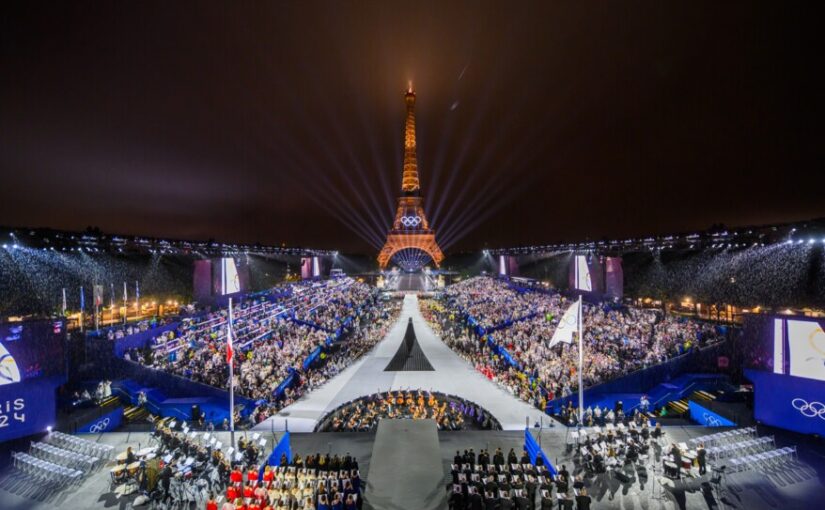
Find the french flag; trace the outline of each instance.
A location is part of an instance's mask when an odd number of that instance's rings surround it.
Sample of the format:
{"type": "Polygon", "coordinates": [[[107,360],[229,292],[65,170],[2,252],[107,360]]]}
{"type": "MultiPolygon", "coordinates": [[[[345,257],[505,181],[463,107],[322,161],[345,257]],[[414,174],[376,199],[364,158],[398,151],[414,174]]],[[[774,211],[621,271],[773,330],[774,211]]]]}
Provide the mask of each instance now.
{"type": "Polygon", "coordinates": [[[232,313],[231,300],[230,302],[229,309],[229,313],[227,319],[227,343],[226,356],[227,364],[232,364],[233,354],[232,329],[232,313]]]}

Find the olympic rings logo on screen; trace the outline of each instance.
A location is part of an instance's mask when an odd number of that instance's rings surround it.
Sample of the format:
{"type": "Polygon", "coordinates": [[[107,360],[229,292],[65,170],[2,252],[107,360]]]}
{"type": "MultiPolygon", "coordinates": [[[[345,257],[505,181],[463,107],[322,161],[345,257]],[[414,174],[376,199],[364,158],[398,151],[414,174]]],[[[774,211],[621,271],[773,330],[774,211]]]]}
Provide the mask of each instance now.
{"type": "Polygon", "coordinates": [[[401,216],[400,222],[406,227],[416,227],[420,225],[422,221],[421,217],[415,216],[401,216]]]}
{"type": "Polygon", "coordinates": [[[88,430],[92,433],[97,433],[106,431],[110,423],[110,419],[108,417],[91,426],[88,430]]]}
{"type": "Polygon", "coordinates": [[[796,398],[791,401],[793,407],[797,410],[804,416],[810,418],[818,417],[823,420],[825,420],[825,406],[822,402],[814,401],[809,403],[805,400],[801,398],[796,398]]]}
{"type": "Polygon", "coordinates": [[[705,421],[705,425],[711,427],[718,427],[723,426],[722,422],[718,418],[707,413],[703,413],[703,420],[705,421]]]}

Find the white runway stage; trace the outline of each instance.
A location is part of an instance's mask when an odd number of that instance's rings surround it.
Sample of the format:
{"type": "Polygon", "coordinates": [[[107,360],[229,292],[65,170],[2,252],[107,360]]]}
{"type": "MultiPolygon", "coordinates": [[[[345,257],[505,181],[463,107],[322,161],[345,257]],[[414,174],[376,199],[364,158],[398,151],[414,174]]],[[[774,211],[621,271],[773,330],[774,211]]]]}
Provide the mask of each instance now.
{"type": "Polygon", "coordinates": [[[546,422],[550,419],[537,409],[518,399],[487,379],[447,347],[428,325],[419,311],[417,296],[406,295],[399,319],[384,339],[370,352],[323,386],[284,409],[278,414],[256,426],[256,430],[284,430],[286,419],[291,432],[312,432],[317,423],[330,411],[351,400],[378,392],[403,389],[420,389],[437,391],[458,396],[483,407],[497,419],[504,430],[524,430],[528,416],[531,426],[542,418],[546,422]],[[385,368],[401,343],[410,317],[412,318],[419,345],[435,371],[384,372],[385,368]]]}

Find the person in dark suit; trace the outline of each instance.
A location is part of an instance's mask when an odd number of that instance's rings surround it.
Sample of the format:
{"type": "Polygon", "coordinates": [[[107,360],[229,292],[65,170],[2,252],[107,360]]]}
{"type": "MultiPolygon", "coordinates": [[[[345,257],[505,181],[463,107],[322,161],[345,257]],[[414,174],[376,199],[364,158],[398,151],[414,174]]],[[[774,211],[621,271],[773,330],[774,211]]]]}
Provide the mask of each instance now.
{"type": "Polygon", "coordinates": [[[564,479],[565,482],[568,482],[570,474],[568,470],[566,469],[566,465],[562,465],[561,469],[558,473],[560,477],[564,479]]]}
{"type": "Polygon", "coordinates": [[[469,510],[484,510],[484,504],[482,496],[478,492],[477,490],[473,490],[469,496],[469,510]]]}
{"type": "Polygon", "coordinates": [[[452,492],[449,499],[449,507],[454,510],[464,510],[465,504],[463,492],[461,486],[457,484],[454,484],[452,492]]]}
{"type": "Polygon", "coordinates": [[[540,505],[540,510],[552,510],[553,508],[553,500],[549,493],[545,494],[547,495],[542,495],[540,505]]]}
{"type": "Polygon", "coordinates": [[[508,453],[507,460],[508,465],[509,464],[514,464],[518,463],[518,458],[513,448],[512,447],[508,453]]]}
{"type": "Polygon", "coordinates": [[[486,450],[482,450],[479,455],[478,462],[485,470],[490,461],[490,458],[488,453],[486,450]]]}
{"type": "Polygon", "coordinates": [[[453,460],[453,463],[459,466],[460,467],[463,462],[463,456],[459,453],[461,452],[457,450],[453,460]]]}
{"type": "Polygon", "coordinates": [[[582,488],[579,492],[579,495],[575,497],[576,504],[577,510],[590,510],[591,498],[587,493],[586,489],[582,488]]]}
{"type": "Polygon", "coordinates": [[[575,501],[569,494],[565,494],[565,499],[559,499],[559,510],[572,510],[574,505],[575,501]]]}
{"type": "Polygon", "coordinates": [[[699,474],[703,476],[706,472],[706,457],[707,453],[703,443],[700,443],[699,447],[697,450],[697,460],[699,468],[699,474]]]}
{"type": "Polygon", "coordinates": [[[504,464],[504,457],[503,453],[500,448],[497,448],[494,457],[493,462],[496,467],[500,466],[504,464]]]}
{"type": "Polygon", "coordinates": [[[671,454],[673,458],[673,461],[676,466],[676,479],[680,479],[681,472],[682,460],[681,452],[677,445],[673,444],[671,450],[671,454]]]}
{"type": "Polygon", "coordinates": [[[499,502],[500,506],[499,505],[500,510],[513,510],[514,508],[514,502],[509,496],[505,495],[500,498],[499,502]]]}
{"type": "Polygon", "coordinates": [[[484,488],[485,492],[495,493],[496,489],[497,491],[498,486],[495,482],[492,476],[488,476],[485,481],[484,488]]]}
{"type": "Polygon", "coordinates": [[[498,503],[497,499],[492,491],[486,491],[484,499],[484,510],[496,510],[498,503]]]}

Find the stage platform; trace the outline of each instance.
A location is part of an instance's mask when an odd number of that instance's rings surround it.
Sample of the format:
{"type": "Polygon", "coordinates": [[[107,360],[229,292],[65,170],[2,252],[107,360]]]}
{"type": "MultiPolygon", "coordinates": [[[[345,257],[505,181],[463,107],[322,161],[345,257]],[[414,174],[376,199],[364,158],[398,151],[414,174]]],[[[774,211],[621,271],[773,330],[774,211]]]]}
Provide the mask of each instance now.
{"type": "Polygon", "coordinates": [[[523,430],[527,423],[547,422],[551,419],[540,411],[517,398],[480,374],[477,370],[447,347],[428,325],[420,312],[416,296],[408,294],[405,298],[400,317],[387,335],[373,350],[318,389],[282,410],[279,414],[256,426],[256,430],[283,430],[288,425],[291,432],[311,432],[326,414],[347,402],[379,392],[390,390],[420,389],[436,391],[465,399],[482,407],[494,416],[505,430],[523,430]],[[414,327],[418,345],[426,358],[432,366],[433,371],[384,371],[403,341],[410,317],[414,327]]]}
{"type": "Polygon", "coordinates": [[[447,510],[447,503],[437,427],[434,420],[388,420],[380,420],[376,434],[364,498],[364,508],[379,510],[447,510]]]}
{"type": "Polygon", "coordinates": [[[432,277],[420,272],[416,273],[402,273],[393,278],[388,281],[389,284],[387,288],[389,290],[417,292],[429,292],[435,290],[436,285],[432,277]]]}

